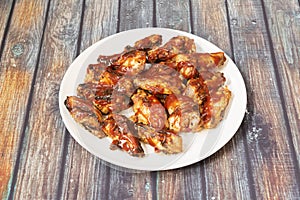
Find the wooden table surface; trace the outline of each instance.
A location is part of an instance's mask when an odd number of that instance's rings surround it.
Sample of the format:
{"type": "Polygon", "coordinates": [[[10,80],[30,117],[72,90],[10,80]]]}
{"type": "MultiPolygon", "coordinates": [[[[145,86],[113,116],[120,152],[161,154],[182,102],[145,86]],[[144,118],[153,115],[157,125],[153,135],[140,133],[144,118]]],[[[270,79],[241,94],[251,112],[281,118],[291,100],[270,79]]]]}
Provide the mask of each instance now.
{"type": "Polygon", "coordinates": [[[0,96],[0,197],[6,199],[213,199],[300,199],[300,64],[300,2],[296,0],[213,0],[174,0],[170,1],[158,0],[48,0],[0,0],[0,96]],[[180,169],[155,172],[137,172],[110,165],[89,153],[74,140],[63,124],[58,107],[58,93],[61,81],[68,67],[81,52],[98,40],[118,32],[141,27],[164,27],[190,32],[214,43],[226,52],[235,62],[242,74],[246,84],[248,99],[247,109],[242,125],[230,142],[215,154],[202,161],[180,169]]]}

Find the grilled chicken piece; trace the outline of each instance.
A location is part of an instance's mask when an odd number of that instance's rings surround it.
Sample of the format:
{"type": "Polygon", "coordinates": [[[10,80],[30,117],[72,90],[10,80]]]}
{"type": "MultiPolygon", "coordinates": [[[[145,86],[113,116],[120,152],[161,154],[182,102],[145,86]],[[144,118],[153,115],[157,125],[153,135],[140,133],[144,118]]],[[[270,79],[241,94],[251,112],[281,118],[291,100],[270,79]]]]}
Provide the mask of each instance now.
{"type": "Polygon", "coordinates": [[[180,77],[182,81],[185,81],[192,78],[197,78],[199,75],[199,73],[196,67],[188,61],[182,61],[176,62],[171,60],[167,60],[169,61],[159,63],[162,64],[166,65],[171,68],[179,72],[180,73],[180,77]]]}
{"type": "Polygon", "coordinates": [[[196,131],[200,131],[203,127],[203,125],[207,123],[211,120],[210,99],[210,95],[209,90],[202,76],[198,76],[200,77],[194,79],[190,79],[187,83],[186,89],[183,94],[191,98],[196,102],[197,102],[199,106],[200,116],[200,122],[196,131]]]}
{"type": "Polygon", "coordinates": [[[86,78],[86,82],[89,82],[91,80],[96,80],[90,82],[94,82],[113,86],[116,85],[120,78],[126,74],[127,75],[133,75],[137,74],[143,70],[144,70],[146,59],[146,53],[142,51],[129,51],[131,52],[126,52],[116,57],[117,56],[112,57],[117,59],[115,60],[108,60],[113,58],[102,58],[109,63],[107,67],[103,70],[105,64],[103,64],[104,61],[94,65],[89,66],[87,71],[88,73],[86,78]]]}
{"type": "Polygon", "coordinates": [[[90,82],[88,83],[79,84],[77,88],[77,94],[78,96],[91,101],[95,99],[97,97],[103,97],[111,95],[113,91],[113,87],[110,85],[95,83],[90,82]]]}
{"type": "Polygon", "coordinates": [[[107,65],[106,65],[102,63],[98,63],[96,64],[91,64],[88,66],[84,82],[87,83],[98,83],[99,81],[100,76],[105,70],[106,72],[107,65]]]}
{"type": "Polygon", "coordinates": [[[119,147],[119,148],[133,156],[140,157],[144,156],[144,152],[139,141],[137,137],[138,137],[136,129],[134,127],[134,123],[129,120],[124,116],[116,114],[112,114],[108,116],[108,118],[104,120],[103,125],[102,127],[105,134],[113,140],[112,143],[112,148],[111,146],[112,150],[114,146],[119,147]]]}
{"type": "Polygon", "coordinates": [[[147,51],[160,46],[162,43],[162,36],[157,34],[152,34],[154,35],[151,35],[135,42],[133,47],[129,46],[126,46],[124,51],[137,50],[142,50],[147,51]]]}
{"type": "Polygon", "coordinates": [[[231,95],[230,91],[224,84],[226,80],[222,72],[215,72],[213,73],[208,71],[204,71],[200,73],[200,77],[195,79],[191,79],[187,82],[187,86],[185,92],[184,90],[184,95],[191,97],[196,102],[198,102],[200,111],[200,116],[201,118],[199,126],[199,130],[206,128],[214,128],[222,120],[224,112],[229,102],[231,95]]]}
{"type": "Polygon", "coordinates": [[[171,94],[166,97],[165,102],[165,107],[168,111],[169,115],[168,119],[169,125],[169,129],[175,132],[185,132],[196,131],[199,123],[200,122],[200,118],[199,105],[193,101],[190,97],[181,95],[177,95],[171,94]]]}
{"type": "Polygon", "coordinates": [[[226,109],[229,103],[231,96],[231,92],[224,84],[226,80],[223,73],[219,72],[211,73],[213,72],[206,71],[202,71],[201,74],[208,88],[210,97],[209,105],[210,113],[210,120],[205,123],[204,123],[203,127],[206,128],[212,128],[216,127],[218,123],[222,120],[226,109]]]}
{"type": "Polygon", "coordinates": [[[154,34],[149,36],[135,42],[133,47],[129,46],[129,45],[125,47],[124,51],[118,54],[111,55],[107,56],[103,55],[99,55],[98,59],[96,60],[100,63],[107,65],[107,66],[112,65],[125,54],[136,50],[147,52],[147,51],[160,46],[162,42],[162,36],[160,35],[154,34]]]}
{"type": "Polygon", "coordinates": [[[146,61],[146,53],[142,51],[134,50],[135,51],[131,51],[123,53],[120,57],[120,58],[115,61],[111,63],[111,65],[116,72],[123,75],[125,74],[130,75],[135,75],[144,70],[145,65],[146,61]]]}
{"type": "Polygon", "coordinates": [[[166,62],[167,65],[172,65],[177,67],[175,68],[177,68],[181,69],[180,64],[182,64],[182,62],[187,63],[188,63],[193,66],[195,66],[198,71],[208,71],[217,69],[224,65],[226,58],[223,52],[217,52],[215,53],[197,53],[183,54],[179,54],[175,56],[171,59],[167,61],[166,62]]]}
{"type": "Polygon", "coordinates": [[[101,127],[101,123],[103,120],[101,112],[96,108],[93,105],[90,101],[74,96],[68,96],[65,101],[64,103],[74,120],[97,137],[101,138],[105,137],[105,135],[101,127]]]}
{"type": "Polygon", "coordinates": [[[112,106],[112,111],[117,112],[119,112],[128,108],[132,105],[132,101],[131,98],[130,98],[135,91],[136,89],[133,84],[133,78],[134,80],[135,76],[128,76],[126,75],[122,77],[114,87],[111,98],[112,106]]]}
{"type": "Polygon", "coordinates": [[[77,95],[82,98],[86,99],[92,102],[103,114],[107,114],[112,111],[116,112],[120,112],[122,110],[129,108],[132,103],[130,96],[134,93],[135,89],[133,85],[133,77],[129,76],[123,76],[116,84],[113,88],[113,86],[100,83],[98,84],[93,83],[89,83],[79,84],[77,91],[77,95]]]}
{"type": "Polygon", "coordinates": [[[109,67],[118,74],[124,75],[125,73],[133,75],[138,73],[143,70],[145,65],[146,59],[146,53],[143,51],[135,50],[131,50],[133,51],[128,51],[110,56],[106,56],[100,55],[98,58],[98,62],[103,65],[105,65],[109,67]]]}
{"type": "Polygon", "coordinates": [[[158,131],[151,127],[146,125],[141,124],[137,124],[136,127],[138,131],[139,139],[143,142],[152,146],[155,150],[155,152],[162,152],[168,154],[173,154],[182,152],[182,138],[178,135],[171,131],[161,130],[158,131]]]}
{"type": "Polygon", "coordinates": [[[117,72],[112,69],[110,67],[108,68],[101,74],[99,78],[99,82],[98,83],[102,85],[105,84],[103,85],[108,85],[112,86],[116,85],[119,80],[120,79],[122,75],[117,73],[117,72]]]}
{"type": "Polygon", "coordinates": [[[187,54],[192,53],[196,51],[196,47],[194,41],[194,40],[184,36],[178,36],[172,38],[166,43],[161,47],[158,47],[148,51],[148,61],[151,63],[167,60],[173,57],[178,54],[187,54]]]}
{"type": "Polygon", "coordinates": [[[165,65],[158,64],[154,64],[151,68],[139,74],[135,80],[134,79],[134,83],[137,88],[139,87],[145,90],[147,90],[154,94],[173,94],[171,93],[179,94],[183,92],[184,86],[179,76],[179,73],[175,70],[165,65]]]}
{"type": "Polygon", "coordinates": [[[156,130],[160,130],[164,128],[166,124],[167,120],[167,114],[165,109],[163,106],[155,96],[151,94],[149,94],[144,91],[139,89],[131,98],[133,102],[133,110],[135,113],[136,121],[143,124],[148,125],[155,129],[156,130]]]}
{"type": "Polygon", "coordinates": [[[132,52],[127,52],[123,54],[115,61],[111,62],[111,65],[108,67],[106,69],[100,76],[99,81],[101,83],[113,85],[117,85],[116,84],[121,77],[126,74],[129,75],[133,75],[137,74],[143,70],[144,70],[146,59],[146,55],[144,52],[140,51],[130,51],[132,52]]]}
{"type": "Polygon", "coordinates": [[[82,83],[84,84],[79,84],[77,88],[77,94],[78,96],[87,100],[93,103],[94,106],[98,108],[103,114],[108,114],[112,109],[111,98],[113,90],[113,87],[110,85],[101,83],[95,84],[97,83],[82,83]]]}

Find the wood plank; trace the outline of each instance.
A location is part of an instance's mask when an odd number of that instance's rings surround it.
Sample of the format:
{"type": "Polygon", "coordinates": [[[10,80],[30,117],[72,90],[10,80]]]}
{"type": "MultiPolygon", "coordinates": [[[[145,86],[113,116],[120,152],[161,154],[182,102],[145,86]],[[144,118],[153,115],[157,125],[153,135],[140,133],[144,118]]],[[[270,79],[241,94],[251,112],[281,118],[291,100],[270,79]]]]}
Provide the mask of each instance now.
{"type": "MultiPolygon", "coordinates": [[[[153,192],[157,188],[154,188],[155,182],[153,182],[152,174],[149,172],[125,170],[120,167],[115,166],[110,168],[110,179],[108,191],[108,199],[152,199],[153,192]]],[[[118,31],[123,31],[131,29],[138,28],[148,27],[152,25],[153,15],[153,1],[140,0],[134,1],[126,0],[124,1],[120,1],[119,14],[119,24],[118,31]]],[[[104,182],[104,184],[108,182],[104,182]]]]}
{"type": "Polygon", "coordinates": [[[9,25],[7,24],[9,20],[9,19],[13,4],[13,1],[11,0],[7,0],[5,1],[1,1],[0,4],[0,14],[1,12],[0,19],[0,53],[2,49],[2,43],[4,38],[5,28],[9,25]]]}
{"type": "MultiPolygon", "coordinates": [[[[249,177],[244,141],[243,142],[244,137],[243,130],[240,129],[233,138],[233,139],[214,155],[205,160],[200,164],[203,169],[205,178],[203,187],[206,191],[202,191],[195,186],[199,182],[203,181],[201,176],[192,176],[190,182],[192,189],[190,190],[190,195],[192,195],[203,192],[206,199],[252,199],[250,190],[251,186],[251,177],[249,177]]],[[[203,0],[201,1],[192,1],[193,21],[194,33],[215,44],[223,50],[231,57],[232,52],[227,17],[227,11],[225,2],[220,0],[216,1],[203,0]]],[[[192,173],[196,173],[194,169],[192,173]]]]}
{"type": "MultiPolygon", "coordinates": [[[[64,199],[107,199],[109,185],[106,183],[109,181],[110,169],[106,162],[100,160],[85,150],[69,135],[67,137],[71,138],[67,145],[66,156],[67,154],[66,162],[66,166],[63,174],[62,191],[61,197],[64,199]]],[[[81,41],[79,53],[94,43],[103,38],[116,32],[117,28],[117,21],[118,1],[102,1],[90,0],[85,2],[85,8],[83,16],[81,41]]]]}
{"type": "MultiPolygon", "coordinates": [[[[13,168],[17,161],[19,143],[22,142],[21,140],[24,130],[24,125],[26,118],[28,100],[30,97],[31,86],[34,76],[34,70],[37,63],[38,53],[40,46],[47,6],[46,1],[37,1],[33,2],[28,0],[19,1],[15,4],[14,11],[11,19],[14,23],[10,25],[1,57],[0,70],[0,95],[1,93],[0,106],[1,111],[0,114],[0,128],[1,132],[0,137],[0,198],[7,198],[13,188],[11,186],[13,178],[13,168]]],[[[5,8],[9,10],[8,2],[1,2],[1,9],[5,8]]],[[[4,26],[5,19],[1,11],[1,20],[4,26]]],[[[3,13],[7,13],[5,10],[3,13]]]]}
{"type": "Polygon", "coordinates": [[[145,0],[137,0],[133,1],[129,0],[122,0],[120,6],[120,19],[119,17],[120,23],[119,30],[117,31],[123,31],[131,29],[140,28],[151,27],[153,23],[153,1],[145,0]]]}
{"type": "Polygon", "coordinates": [[[162,27],[180,30],[188,32],[191,32],[190,13],[190,8],[189,1],[183,1],[177,0],[171,1],[157,0],[156,3],[156,22],[158,27],[162,27]]]}
{"type": "MultiPolygon", "coordinates": [[[[68,146],[66,163],[67,167],[64,173],[63,182],[62,197],[65,199],[146,199],[152,199],[152,194],[153,186],[151,174],[148,172],[139,172],[131,170],[127,170],[117,166],[108,163],[97,158],[86,151],[72,139],[71,140],[68,146]]],[[[83,22],[83,26],[82,30],[88,30],[82,32],[81,45],[80,51],[82,51],[97,41],[116,32],[119,29],[123,31],[129,28],[143,27],[146,23],[145,21],[137,21],[137,25],[127,20],[143,13],[144,13],[146,8],[144,4],[138,1],[137,2],[121,1],[121,11],[118,7],[119,5],[117,0],[111,1],[103,1],[89,0],[91,1],[86,1],[83,22]],[[118,28],[117,17],[120,12],[121,27],[118,28]],[[134,8],[136,12],[127,11],[134,8]],[[93,23],[93,27],[89,25],[93,23]]]]}
{"type": "MultiPolygon", "coordinates": [[[[63,2],[57,1],[51,1],[48,15],[48,19],[41,51],[36,79],[31,103],[30,112],[26,126],[25,137],[23,143],[18,175],[15,187],[14,196],[15,199],[58,199],[59,177],[62,168],[64,168],[62,153],[65,144],[64,137],[65,129],[61,119],[58,107],[58,93],[60,82],[65,71],[76,55],[77,45],[77,41],[79,33],[81,14],[82,2],[81,0],[71,0],[63,2]]],[[[27,12],[28,5],[23,5],[27,12]]]]}
{"type": "Polygon", "coordinates": [[[254,189],[257,198],[268,199],[292,199],[299,198],[299,181],[295,179],[295,174],[299,170],[295,168],[289,145],[289,139],[287,134],[289,131],[284,116],[284,109],[281,102],[276,81],[275,67],[272,60],[269,36],[266,29],[261,2],[257,0],[253,1],[229,0],[228,5],[235,61],[240,68],[244,75],[248,91],[248,109],[249,113],[246,117],[246,122],[243,127],[246,131],[247,135],[247,139],[246,148],[248,149],[250,161],[248,165],[253,175],[254,189]]]}
{"type": "MultiPolygon", "coordinates": [[[[189,13],[190,9],[188,1],[183,1],[178,0],[174,1],[156,1],[156,23],[157,27],[162,27],[176,29],[188,32],[191,32],[191,26],[190,17],[189,13]]],[[[189,192],[193,192],[185,190],[191,186],[186,185],[186,177],[194,172],[188,167],[184,170],[180,169],[163,171],[158,173],[157,178],[157,199],[184,199],[186,194],[187,196],[189,192]]],[[[201,182],[197,182],[197,186],[200,190],[202,187],[201,182]]],[[[201,174],[202,175],[198,168],[194,169],[198,172],[197,175],[201,174]]],[[[196,199],[201,197],[201,192],[199,194],[200,196],[196,195],[196,199]]],[[[194,192],[191,196],[194,196],[194,192]]]]}
{"type": "MultiPolygon", "coordinates": [[[[300,10],[298,2],[294,0],[287,3],[281,0],[282,1],[264,1],[266,12],[266,18],[271,37],[272,45],[272,49],[274,52],[274,58],[273,59],[276,63],[276,68],[279,78],[279,84],[282,88],[282,96],[284,99],[285,107],[291,131],[292,140],[296,154],[297,160],[295,160],[299,168],[300,158],[300,139],[299,135],[300,131],[300,70],[300,62],[300,10]]],[[[290,151],[293,151],[292,147],[290,151]]]]}

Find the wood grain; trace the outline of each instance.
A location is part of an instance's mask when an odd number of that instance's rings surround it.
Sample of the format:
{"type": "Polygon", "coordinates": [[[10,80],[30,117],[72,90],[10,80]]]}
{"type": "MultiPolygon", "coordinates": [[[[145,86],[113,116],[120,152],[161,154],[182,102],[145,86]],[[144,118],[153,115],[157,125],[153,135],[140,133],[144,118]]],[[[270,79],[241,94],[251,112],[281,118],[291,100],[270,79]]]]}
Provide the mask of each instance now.
{"type": "Polygon", "coordinates": [[[297,158],[294,162],[300,164],[300,138],[299,136],[300,130],[300,66],[300,8],[297,1],[290,1],[288,4],[283,1],[264,1],[264,4],[268,26],[272,43],[272,51],[274,52],[273,59],[276,65],[276,70],[279,78],[278,83],[281,88],[280,93],[284,101],[287,117],[289,121],[289,127],[292,140],[293,144],[291,150],[295,149],[295,154],[297,158]]]}
{"type": "Polygon", "coordinates": [[[291,199],[299,197],[299,186],[295,178],[296,168],[295,170],[293,159],[290,152],[287,133],[288,129],[287,125],[289,122],[284,120],[284,112],[285,112],[280,99],[277,85],[273,83],[276,79],[275,66],[273,65],[269,40],[264,22],[262,6],[260,1],[250,1],[230,0],[228,4],[234,53],[235,60],[243,73],[246,83],[248,91],[248,113],[243,128],[246,128],[247,140],[246,147],[249,153],[249,166],[252,172],[254,183],[254,190],[258,198],[267,199],[273,198],[278,199],[291,199]]]}
{"type": "MultiPolygon", "coordinates": [[[[248,175],[248,169],[244,144],[242,130],[239,130],[231,141],[224,147],[214,155],[203,161],[202,166],[204,173],[202,177],[192,176],[190,181],[195,184],[204,180],[205,186],[203,186],[205,190],[204,191],[207,199],[251,199],[249,182],[250,182],[248,175]]],[[[231,49],[229,30],[228,26],[226,5],[224,1],[208,1],[192,1],[193,21],[194,33],[206,39],[215,44],[223,50],[230,56],[232,51],[231,49]]],[[[195,186],[194,191],[200,193],[200,191],[195,186]]]]}
{"type": "Polygon", "coordinates": [[[157,0],[156,3],[156,22],[158,27],[162,27],[180,30],[188,32],[191,32],[190,14],[190,6],[189,1],[183,1],[179,0],[169,1],[157,0]]]}
{"type": "Polygon", "coordinates": [[[120,2],[120,7],[119,30],[117,31],[123,31],[131,29],[140,28],[151,27],[153,22],[153,1],[145,0],[137,0],[133,1],[129,0],[123,0],[121,1],[120,2]]]}
{"type": "MultiPolygon", "coordinates": [[[[108,163],[97,158],[85,150],[78,144],[71,139],[68,146],[66,164],[69,167],[65,168],[63,184],[63,192],[62,197],[68,199],[152,199],[152,178],[150,172],[141,172],[122,168],[108,163]]],[[[105,37],[117,32],[118,26],[117,20],[118,16],[118,1],[99,1],[93,0],[91,1],[86,1],[82,25],[83,27],[80,52],[97,41],[105,37]],[[89,25],[93,23],[93,27],[89,25]]],[[[128,2],[122,1],[120,11],[129,18],[134,18],[138,15],[145,12],[146,6],[138,2],[128,2]],[[128,12],[133,7],[137,12],[128,12]]],[[[124,30],[127,25],[133,26],[132,22],[126,20],[122,22],[122,29],[124,30]]],[[[136,27],[142,27],[146,24],[145,21],[137,21],[136,27]]],[[[124,20],[123,16],[120,20],[124,20]]]]}
{"type": "Polygon", "coordinates": [[[0,199],[169,199],[298,199],[300,195],[299,171],[300,159],[300,87],[300,6],[299,1],[243,0],[228,0],[224,1],[194,0],[185,1],[177,0],[170,2],[159,0],[146,1],[114,0],[50,0],[0,0],[0,110],[0,199]],[[248,106],[242,126],[230,142],[219,151],[205,160],[180,169],[157,172],[144,172],[125,169],[108,163],[95,157],[80,146],[65,129],[58,110],[58,96],[59,86],[65,71],[78,54],[96,41],[120,31],[151,26],[171,28],[191,32],[208,40],[217,45],[233,58],[245,79],[248,95],[248,106]]]}
{"type": "Polygon", "coordinates": [[[1,1],[0,4],[0,14],[1,12],[0,19],[0,53],[2,49],[3,38],[4,40],[5,28],[10,26],[8,25],[10,14],[12,9],[13,3],[13,1],[9,0],[11,1],[6,0],[8,1],[1,1]]]}
{"type": "MultiPolygon", "coordinates": [[[[61,197],[64,199],[107,199],[108,195],[108,190],[109,184],[106,184],[106,181],[109,181],[110,173],[110,168],[107,163],[97,158],[82,148],[68,133],[67,136],[68,140],[65,152],[66,160],[62,181],[61,197]]],[[[107,36],[116,32],[117,28],[118,1],[101,1],[91,0],[85,2],[85,7],[82,19],[82,32],[80,40],[80,47],[78,51],[79,53],[97,41],[107,36]]]]}
{"type": "MultiPolygon", "coordinates": [[[[188,1],[183,1],[177,0],[175,1],[156,1],[156,8],[155,6],[156,14],[156,23],[157,27],[161,27],[168,28],[177,29],[188,32],[191,32],[191,24],[189,12],[190,9],[188,1]]],[[[188,193],[193,191],[186,192],[185,177],[185,173],[181,170],[169,170],[167,171],[163,171],[158,173],[157,178],[157,195],[158,199],[184,199],[185,195],[188,195],[188,193]]],[[[200,182],[200,189],[202,187],[200,182]]]]}
{"type": "MultiPolygon", "coordinates": [[[[19,142],[20,144],[24,130],[24,124],[26,121],[26,117],[28,100],[30,97],[31,86],[34,75],[34,69],[36,65],[38,57],[38,53],[40,46],[47,5],[46,2],[40,1],[33,2],[25,0],[15,3],[14,12],[11,18],[12,23],[10,25],[6,39],[6,42],[1,56],[0,79],[0,92],[1,96],[0,105],[1,112],[0,113],[0,128],[1,132],[0,137],[0,198],[6,198],[14,188],[11,188],[14,174],[13,171],[17,161],[19,142]],[[22,18],[27,18],[26,22],[22,18]]],[[[6,3],[6,8],[8,8],[6,3]]]]}
{"type": "MultiPolygon", "coordinates": [[[[27,124],[22,148],[20,164],[14,194],[14,198],[19,199],[56,199],[58,195],[59,177],[61,169],[65,166],[62,163],[62,152],[64,148],[64,135],[65,129],[58,110],[58,92],[60,82],[65,71],[76,55],[77,41],[79,32],[81,12],[81,7],[82,1],[78,0],[72,1],[51,1],[48,15],[48,19],[41,51],[35,85],[31,102],[30,112],[27,124]]],[[[22,7],[27,8],[27,5],[22,7]]]]}

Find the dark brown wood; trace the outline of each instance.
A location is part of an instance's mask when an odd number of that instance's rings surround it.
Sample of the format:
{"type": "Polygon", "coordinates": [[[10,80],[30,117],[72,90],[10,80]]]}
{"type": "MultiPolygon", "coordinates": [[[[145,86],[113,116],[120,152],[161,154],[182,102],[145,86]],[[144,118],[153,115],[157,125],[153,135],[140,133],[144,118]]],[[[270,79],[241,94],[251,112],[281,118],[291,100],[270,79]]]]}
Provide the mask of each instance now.
{"type": "Polygon", "coordinates": [[[0,19],[0,53],[2,49],[2,43],[4,38],[5,30],[5,29],[9,27],[9,24],[8,24],[13,4],[13,1],[11,0],[9,1],[1,1],[0,4],[0,14],[1,12],[0,19]]]}
{"type": "MultiPolygon", "coordinates": [[[[97,158],[85,150],[69,135],[70,140],[67,144],[68,146],[66,152],[66,166],[70,166],[65,168],[62,179],[62,192],[61,197],[64,199],[107,199],[108,195],[108,190],[109,184],[106,183],[110,178],[110,168],[107,163],[97,158]]],[[[82,19],[82,34],[80,40],[80,48],[78,52],[80,53],[94,43],[103,38],[116,32],[117,30],[118,1],[95,1],[91,0],[85,2],[85,6],[82,19]]]]}
{"type": "MultiPolygon", "coordinates": [[[[81,14],[82,4],[81,0],[71,0],[62,2],[58,1],[52,1],[49,9],[47,25],[44,34],[44,38],[41,51],[36,80],[33,93],[28,121],[26,124],[26,129],[22,148],[20,164],[14,194],[15,199],[56,199],[58,194],[59,177],[61,169],[66,166],[62,163],[62,158],[64,146],[64,136],[65,128],[62,122],[58,108],[58,94],[60,82],[64,73],[74,58],[76,54],[80,23],[81,14]]],[[[23,5],[24,8],[28,9],[28,5],[23,5]]],[[[36,14],[35,18],[40,19],[36,14]]],[[[34,18],[34,14],[29,16],[34,18]]]]}
{"type": "Polygon", "coordinates": [[[19,199],[298,199],[300,195],[299,187],[300,133],[300,56],[299,52],[300,40],[300,1],[239,0],[213,1],[206,0],[172,1],[154,0],[150,1],[108,0],[37,0],[0,0],[0,110],[0,199],[14,198],[19,199]],[[66,130],[58,110],[58,97],[59,85],[66,70],[78,54],[97,41],[114,33],[130,29],[153,26],[171,28],[191,32],[208,40],[217,45],[233,58],[245,79],[248,95],[248,106],[243,124],[231,141],[219,151],[205,160],[183,168],[158,172],[144,172],[125,169],[108,163],[94,156],[81,147],[66,130]]]}
{"type": "MultiPolygon", "coordinates": [[[[152,197],[153,184],[150,172],[142,172],[125,169],[108,163],[97,158],[85,150],[77,143],[72,138],[68,145],[66,165],[71,167],[65,168],[62,186],[62,197],[69,199],[151,199],[152,197]]],[[[120,5],[120,10],[122,16],[126,15],[127,20],[123,21],[124,17],[121,17],[122,25],[123,27],[118,27],[118,1],[94,1],[86,1],[82,26],[82,32],[80,52],[99,40],[105,37],[116,33],[118,29],[125,30],[127,25],[139,27],[143,27],[147,23],[144,21],[136,21],[136,24],[126,21],[130,18],[136,18],[139,14],[144,13],[147,6],[145,2],[143,3],[136,1],[128,2],[122,1],[120,5]],[[134,12],[128,12],[128,9],[133,9],[137,10],[134,12]]]]}
{"type": "Polygon", "coordinates": [[[153,1],[145,0],[134,0],[136,1],[128,0],[123,0],[121,1],[120,2],[120,6],[119,29],[118,31],[123,31],[131,29],[149,27],[151,27],[153,22],[153,1]]]}
{"type": "Polygon", "coordinates": [[[252,173],[254,184],[254,190],[257,197],[264,199],[268,199],[272,198],[279,199],[293,199],[299,197],[299,181],[295,179],[295,175],[298,170],[294,166],[294,162],[289,146],[289,134],[288,122],[285,118],[279,91],[276,81],[276,74],[271,51],[269,37],[264,20],[263,8],[260,1],[250,1],[230,0],[228,4],[229,15],[235,61],[243,73],[246,83],[248,91],[248,112],[245,122],[243,126],[247,139],[246,147],[249,155],[248,165],[252,173]]]}
{"type": "MultiPolygon", "coordinates": [[[[190,8],[188,1],[183,1],[178,0],[174,1],[156,1],[156,23],[157,27],[161,27],[168,28],[177,29],[188,32],[191,32],[191,25],[189,12],[190,8]]],[[[157,195],[158,199],[184,199],[184,196],[189,194],[185,190],[186,185],[185,184],[185,173],[181,170],[170,170],[166,171],[158,172],[157,181],[157,195]]],[[[200,188],[202,187],[200,182],[200,188]]],[[[198,196],[195,198],[199,198],[198,196]]]]}
{"type": "Polygon", "coordinates": [[[157,0],[156,3],[156,22],[158,27],[162,27],[180,30],[182,30],[187,32],[191,32],[190,13],[190,6],[189,1],[179,1],[181,0],[169,1],[157,0]]]}
{"type": "Polygon", "coordinates": [[[266,14],[266,23],[267,21],[272,44],[271,49],[273,53],[273,61],[275,64],[275,71],[277,72],[279,80],[277,80],[280,93],[288,119],[290,132],[286,134],[291,134],[293,144],[291,144],[291,151],[295,150],[295,165],[298,161],[298,166],[299,168],[300,156],[300,139],[299,135],[300,131],[300,103],[299,99],[300,93],[300,54],[299,50],[300,42],[300,10],[298,2],[294,0],[287,3],[283,1],[274,1],[267,2],[263,1],[266,14]]]}
{"type": "MultiPolygon", "coordinates": [[[[191,194],[205,192],[206,198],[209,199],[215,198],[216,199],[252,199],[251,192],[251,177],[249,177],[250,172],[248,168],[247,159],[243,138],[245,137],[241,129],[236,133],[235,137],[218,152],[214,155],[206,159],[201,163],[204,173],[202,176],[192,176],[190,177],[192,185],[202,181],[204,181],[205,185],[204,187],[205,191],[201,190],[196,187],[192,190],[191,194]]],[[[227,10],[225,2],[220,0],[218,1],[212,1],[204,0],[202,1],[192,1],[193,21],[194,33],[215,44],[232,57],[232,51],[230,41],[230,32],[227,19],[227,10]]],[[[196,173],[197,167],[193,173],[196,173]]]]}
{"type": "MultiPolygon", "coordinates": [[[[47,7],[47,3],[42,1],[30,2],[32,1],[19,1],[15,5],[13,14],[11,18],[12,23],[10,25],[7,36],[5,39],[6,41],[1,57],[0,70],[0,89],[1,99],[0,106],[1,110],[0,115],[0,170],[0,198],[6,198],[14,188],[11,184],[14,178],[14,168],[18,163],[18,152],[19,144],[22,140],[24,129],[24,123],[26,122],[27,108],[28,101],[30,97],[31,86],[34,76],[34,70],[37,62],[43,28],[47,7]],[[26,21],[22,20],[26,17],[26,21]]],[[[1,9],[9,9],[8,2],[4,3],[1,0],[1,9]]],[[[1,18],[5,21],[3,17],[1,11],[1,18]]],[[[2,13],[8,13],[6,10],[2,13]]]]}

